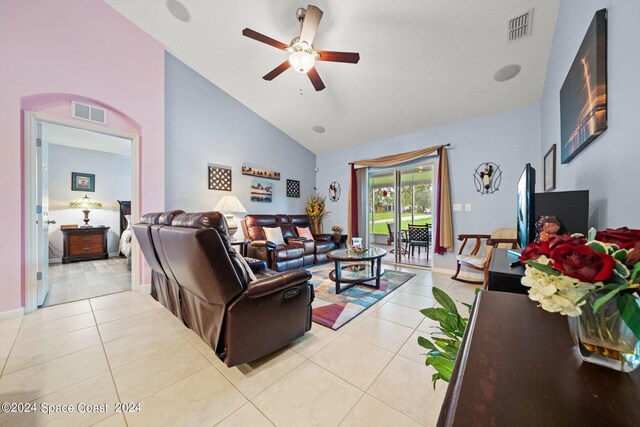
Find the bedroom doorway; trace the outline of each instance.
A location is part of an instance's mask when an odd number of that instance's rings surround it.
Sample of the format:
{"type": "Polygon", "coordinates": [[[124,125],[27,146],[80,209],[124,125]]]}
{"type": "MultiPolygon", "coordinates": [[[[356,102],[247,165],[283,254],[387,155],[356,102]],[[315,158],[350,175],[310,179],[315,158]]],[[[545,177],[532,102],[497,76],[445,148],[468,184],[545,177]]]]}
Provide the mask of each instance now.
{"type": "Polygon", "coordinates": [[[25,194],[25,204],[27,208],[33,203],[33,212],[37,220],[33,231],[28,234],[25,226],[25,239],[33,245],[26,250],[37,258],[37,268],[30,286],[27,262],[27,311],[36,309],[135,289],[134,277],[139,277],[129,226],[132,210],[132,203],[136,205],[138,175],[137,166],[137,137],[103,129],[55,118],[42,117],[36,114],[29,114],[31,132],[25,133],[25,141],[33,141],[34,153],[25,153],[26,159],[35,154],[31,169],[25,168],[25,188],[30,182],[34,194],[25,194]]]}

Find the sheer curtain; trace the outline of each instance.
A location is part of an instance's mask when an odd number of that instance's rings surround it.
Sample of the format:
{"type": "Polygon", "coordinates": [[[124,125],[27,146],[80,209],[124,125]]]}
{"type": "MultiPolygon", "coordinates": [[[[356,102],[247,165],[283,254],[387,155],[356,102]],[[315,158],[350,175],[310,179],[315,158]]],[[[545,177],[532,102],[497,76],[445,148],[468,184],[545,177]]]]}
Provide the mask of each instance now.
{"type": "Polygon", "coordinates": [[[368,236],[366,230],[368,197],[368,168],[374,166],[383,167],[396,165],[436,153],[439,155],[439,163],[437,181],[437,188],[436,207],[438,215],[434,232],[435,237],[434,252],[438,254],[442,254],[453,249],[453,239],[451,213],[450,184],[449,180],[448,163],[446,148],[448,144],[435,146],[419,150],[371,159],[355,161],[351,163],[351,180],[350,184],[348,230],[349,237],[368,236]]]}

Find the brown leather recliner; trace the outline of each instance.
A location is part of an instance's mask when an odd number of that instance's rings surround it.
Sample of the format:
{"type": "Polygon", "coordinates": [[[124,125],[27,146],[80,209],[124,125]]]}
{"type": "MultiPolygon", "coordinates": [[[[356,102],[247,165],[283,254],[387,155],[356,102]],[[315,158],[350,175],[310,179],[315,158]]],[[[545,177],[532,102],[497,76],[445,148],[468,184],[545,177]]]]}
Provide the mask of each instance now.
{"type": "Polygon", "coordinates": [[[173,218],[176,215],[185,212],[181,210],[176,210],[167,212],[149,213],[142,216],[139,224],[132,225],[133,231],[147,262],[152,270],[151,285],[151,294],[153,298],[157,300],[171,311],[176,317],[181,318],[179,299],[179,287],[174,277],[165,271],[161,263],[152,240],[152,235],[151,228],[163,225],[170,225],[173,218]]]}
{"type": "Polygon", "coordinates": [[[248,256],[263,260],[267,262],[268,268],[278,271],[285,271],[293,269],[302,268],[305,264],[305,248],[304,243],[292,240],[286,240],[284,244],[278,245],[267,240],[265,235],[264,228],[273,228],[278,227],[277,221],[275,215],[247,215],[242,222],[244,233],[250,241],[247,248],[247,252],[248,256]]]}
{"type": "MultiPolygon", "coordinates": [[[[332,234],[313,234],[314,242],[314,259],[313,264],[320,264],[330,261],[329,260],[326,254],[331,251],[337,248],[336,243],[334,242],[332,234]]],[[[311,229],[310,219],[308,215],[304,214],[302,215],[278,215],[278,221],[285,237],[290,233],[294,236],[298,237],[297,227],[311,229]],[[286,223],[284,220],[282,217],[286,217],[286,223]]]]}
{"type": "Polygon", "coordinates": [[[250,270],[230,245],[225,217],[218,212],[175,215],[170,225],[151,226],[151,240],[161,267],[169,278],[174,278],[179,287],[179,302],[181,318],[185,325],[197,333],[219,356],[229,367],[255,360],[284,346],[302,335],[311,328],[311,303],[313,299],[313,287],[307,282],[312,274],[302,269],[279,274],[268,270],[259,272],[257,280],[251,280],[250,270]]]}
{"type": "Polygon", "coordinates": [[[316,234],[313,241],[298,236],[297,227],[310,227],[310,221],[308,215],[279,215],[247,215],[242,222],[244,234],[250,242],[248,246],[248,255],[266,261],[270,269],[282,271],[328,262],[327,253],[337,247],[330,234],[316,234]],[[280,227],[285,241],[285,245],[278,245],[266,240],[264,228],[280,227]]]}

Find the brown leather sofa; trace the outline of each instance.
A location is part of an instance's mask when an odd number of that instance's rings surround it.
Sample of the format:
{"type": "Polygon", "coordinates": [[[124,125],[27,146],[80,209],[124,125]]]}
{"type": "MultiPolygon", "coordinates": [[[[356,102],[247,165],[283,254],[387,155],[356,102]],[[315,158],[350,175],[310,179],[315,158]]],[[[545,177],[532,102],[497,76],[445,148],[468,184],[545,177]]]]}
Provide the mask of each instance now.
{"type": "Polygon", "coordinates": [[[311,303],[314,297],[313,288],[308,281],[312,274],[302,269],[280,273],[266,269],[265,262],[257,261],[248,266],[230,244],[225,217],[220,212],[193,213],[179,213],[175,211],[162,214],[148,214],[143,216],[143,222],[132,227],[152,271],[152,295],[205,341],[229,367],[255,360],[285,346],[311,329],[311,303]],[[252,281],[252,269],[257,278],[252,281]]]}
{"type": "Polygon", "coordinates": [[[310,227],[309,215],[289,215],[279,214],[277,215],[246,215],[242,223],[244,233],[250,242],[248,246],[248,255],[267,262],[268,268],[278,271],[284,271],[328,262],[327,253],[337,248],[331,234],[313,234],[313,241],[298,236],[297,227],[310,227]],[[267,240],[264,228],[273,228],[280,227],[286,244],[278,245],[267,240]]]}

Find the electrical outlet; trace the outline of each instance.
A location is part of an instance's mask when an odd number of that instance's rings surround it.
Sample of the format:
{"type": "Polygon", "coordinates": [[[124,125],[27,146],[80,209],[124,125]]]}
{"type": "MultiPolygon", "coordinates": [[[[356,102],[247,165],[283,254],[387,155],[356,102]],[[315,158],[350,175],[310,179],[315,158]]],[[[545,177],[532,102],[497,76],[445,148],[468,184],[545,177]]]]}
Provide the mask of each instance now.
{"type": "Polygon", "coordinates": [[[462,211],[462,205],[460,204],[453,204],[453,210],[454,212],[458,212],[462,211]]]}
{"type": "Polygon", "coordinates": [[[470,210],[471,212],[471,204],[466,204],[465,207],[465,211],[469,212],[470,210]]]}

